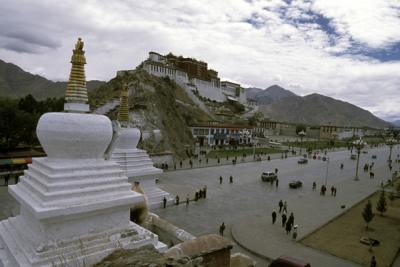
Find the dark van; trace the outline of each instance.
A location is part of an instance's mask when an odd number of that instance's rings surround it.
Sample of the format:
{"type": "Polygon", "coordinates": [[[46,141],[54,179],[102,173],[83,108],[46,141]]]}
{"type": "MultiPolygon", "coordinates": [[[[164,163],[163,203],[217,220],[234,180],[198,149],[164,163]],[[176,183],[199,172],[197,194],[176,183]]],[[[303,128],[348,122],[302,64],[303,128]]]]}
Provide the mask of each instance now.
{"type": "Polygon", "coordinates": [[[270,267],[311,267],[311,265],[310,264],[294,258],[287,256],[280,256],[280,257],[274,260],[269,266],[270,267]]]}

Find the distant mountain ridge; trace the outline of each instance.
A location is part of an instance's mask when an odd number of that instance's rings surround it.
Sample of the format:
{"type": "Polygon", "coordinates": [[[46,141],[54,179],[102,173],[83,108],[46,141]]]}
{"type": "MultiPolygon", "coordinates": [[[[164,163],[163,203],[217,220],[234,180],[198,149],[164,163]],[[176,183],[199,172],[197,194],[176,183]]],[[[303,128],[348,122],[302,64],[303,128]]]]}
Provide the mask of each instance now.
{"type": "Polygon", "coordinates": [[[346,126],[382,128],[391,126],[391,124],[375,116],[370,112],[347,102],[334,99],[332,98],[315,93],[302,97],[297,95],[284,98],[267,105],[261,105],[260,110],[265,116],[273,120],[295,123],[302,123],[312,125],[329,125],[346,126]]]}
{"type": "MultiPolygon", "coordinates": [[[[51,97],[60,97],[64,96],[67,84],[67,82],[53,82],[39,75],[35,75],[25,71],[16,65],[5,62],[0,59],[0,96],[7,97],[22,97],[30,94],[39,100],[51,97]]],[[[97,88],[106,82],[101,81],[87,81],[87,89],[90,90],[97,88]]]]}
{"type": "Polygon", "coordinates": [[[273,85],[263,90],[263,89],[258,88],[247,88],[246,90],[246,94],[247,98],[255,99],[259,105],[267,105],[272,103],[276,101],[287,97],[296,96],[296,94],[277,85],[273,85]]]}

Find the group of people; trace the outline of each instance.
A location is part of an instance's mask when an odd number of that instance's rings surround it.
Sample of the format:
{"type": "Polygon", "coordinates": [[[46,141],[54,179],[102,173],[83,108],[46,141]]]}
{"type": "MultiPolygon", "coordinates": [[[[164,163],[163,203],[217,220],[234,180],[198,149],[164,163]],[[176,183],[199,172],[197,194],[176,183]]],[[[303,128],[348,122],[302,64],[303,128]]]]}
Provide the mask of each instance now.
{"type": "MultiPolygon", "coordinates": [[[[232,174],[229,178],[229,183],[233,183],[233,177],[232,174]]],[[[219,178],[219,183],[222,184],[223,182],[223,178],[221,175],[219,178]]]]}
{"type": "Polygon", "coordinates": [[[4,179],[4,186],[8,186],[9,182],[13,175],[14,179],[14,183],[17,184],[19,179],[19,176],[15,174],[6,174],[1,177],[4,179]]]}
{"type": "MultiPolygon", "coordinates": [[[[294,225],[294,215],[292,211],[289,216],[288,218],[287,213],[287,202],[285,201],[280,200],[278,204],[279,210],[280,215],[281,213],[281,224],[284,229],[285,229],[287,235],[288,234],[292,231],[292,227],[294,229],[293,234],[293,239],[297,239],[297,226],[294,225]]],[[[272,217],[272,224],[275,224],[278,215],[276,211],[274,209],[271,215],[272,217]]]]}
{"type": "MultiPolygon", "coordinates": [[[[204,187],[200,189],[195,192],[194,201],[198,201],[199,199],[204,198],[205,199],[207,195],[207,186],[205,185],[204,187]]],[[[175,200],[175,205],[179,205],[180,203],[180,199],[179,195],[176,195],[175,200]]],[[[186,206],[188,206],[190,201],[190,198],[188,193],[186,196],[186,201],[185,199],[186,206]]],[[[163,201],[163,208],[166,208],[167,200],[164,196],[163,201]]]]}

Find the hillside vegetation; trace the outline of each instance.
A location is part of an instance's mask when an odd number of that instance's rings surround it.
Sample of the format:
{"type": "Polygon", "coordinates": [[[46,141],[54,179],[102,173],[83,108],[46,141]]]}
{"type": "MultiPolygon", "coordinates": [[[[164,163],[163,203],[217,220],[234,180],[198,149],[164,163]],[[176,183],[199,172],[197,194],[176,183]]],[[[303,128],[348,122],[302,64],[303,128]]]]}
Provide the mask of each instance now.
{"type": "MultiPolygon", "coordinates": [[[[209,116],[193,103],[184,90],[173,81],[168,78],[158,78],[150,75],[141,69],[137,69],[134,73],[123,76],[116,77],[97,89],[89,92],[89,97],[91,106],[97,106],[119,96],[122,88],[122,83],[128,82],[130,90],[129,102],[130,108],[130,119],[132,124],[138,126],[142,131],[151,131],[159,129],[161,132],[161,137],[158,141],[156,136],[152,136],[148,139],[140,143],[140,146],[150,152],[156,152],[171,151],[179,158],[186,158],[186,148],[193,146],[194,142],[192,135],[188,126],[194,123],[203,123],[210,120],[209,116]]],[[[116,118],[117,110],[113,110],[108,115],[112,119],[116,118]]]]}

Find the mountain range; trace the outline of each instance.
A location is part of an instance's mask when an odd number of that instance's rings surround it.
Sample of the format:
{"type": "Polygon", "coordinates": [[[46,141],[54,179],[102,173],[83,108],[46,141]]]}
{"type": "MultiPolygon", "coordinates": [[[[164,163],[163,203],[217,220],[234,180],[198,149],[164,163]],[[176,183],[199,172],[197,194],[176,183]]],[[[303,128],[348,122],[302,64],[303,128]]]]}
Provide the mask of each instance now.
{"type": "MultiPolygon", "coordinates": [[[[346,102],[338,100],[318,94],[313,94],[302,97],[277,85],[273,85],[265,89],[255,88],[246,88],[246,94],[247,98],[251,98],[256,100],[259,106],[259,110],[268,118],[274,120],[295,123],[303,123],[313,125],[329,124],[341,126],[366,126],[380,128],[392,125],[384,120],[378,118],[368,111],[346,102]]],[[[51,97],[60,97],[64,95],[67,84],[67,82],[53,82],[41,76],[32,74],[11,63],[6,63],[0,59],[0,96],[15,97],[21,97],[30,94],[39,100],[51,97]]],[[[87,85],[89,93],[106,84],[104,81],[88,81],[87,85]]]]}
{"type": "MultiPolygon", "coordinates": [[[[39,100],[41,100],[50,97],[62,97],[65,93],[67,82],[53,82],[41,76],[32,74],[23,70],[14,64],[5,62],[0,59],[0,96],[15,97],[22,97],[30,94],[39,100]]],[[[104,81],[87,81],[87,87],[89,91],[94,89],[105,83],[104,81]]]]}
{"type": "Polygon", "coordinates": [[[257,104],[262,105],[267,105],[284,98],[293,96],[297,96],[296,94],[277,85],[272,85],[264,90],[259,88],[247,88],[246,91],[246,97],[252,99],[256,100],[257,104]]]}
{"type": "Polygon", "coordinates": [[[391,126],[391,124],[375,116],[370,112],[347,102],[338,100],[316,93],[304,96],[299,96],[288,90],[276,85],[263,90],[258,88],[249,88],[246,92],[248,97],[255,99],[259,106],[259,110],[266,117],[272,120],[294,123],[301,123],[311,125],[328,125],[347,126],[383,128],[391,126]]]}

